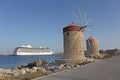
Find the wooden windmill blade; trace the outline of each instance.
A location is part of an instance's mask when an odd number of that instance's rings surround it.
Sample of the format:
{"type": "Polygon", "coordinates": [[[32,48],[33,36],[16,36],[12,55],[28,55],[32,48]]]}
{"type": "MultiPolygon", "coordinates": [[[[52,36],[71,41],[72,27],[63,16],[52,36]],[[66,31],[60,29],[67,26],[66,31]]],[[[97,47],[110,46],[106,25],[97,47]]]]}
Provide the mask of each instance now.
{"type": "Polygon", "coordinates": [[[75,17],[76,21],[80,22],[80,20],[74,10],[72,10],[73,16],[75,17]]]}
{"type": "Polygon", "coordinates": [[[83,26],[85,23],[85,22],[83,18],[84,18],[81,11],[79,7],[78,8],[78,12],[80,16],[82,24],[83,26]]]}
{"type": "Polygon", "coordinates": [[[86,34],[86,32],[85,28],[89,26],[93,26],[88,24],[92,21],[92,19],[88,19],[87,21],[87,9],[83,15],[81,11],[81,10],[78,6],[77,10],[77,14],[73,9],[72,12],[75,18],[78,22],[81,22],[81,25],[83,32],[84,30],[86,34]]]}
{"type": "Polygon", "coordinates": [[[86,23],[87,17],[87,9],[85,12],[84,19],[85,24],[86,23]]]}

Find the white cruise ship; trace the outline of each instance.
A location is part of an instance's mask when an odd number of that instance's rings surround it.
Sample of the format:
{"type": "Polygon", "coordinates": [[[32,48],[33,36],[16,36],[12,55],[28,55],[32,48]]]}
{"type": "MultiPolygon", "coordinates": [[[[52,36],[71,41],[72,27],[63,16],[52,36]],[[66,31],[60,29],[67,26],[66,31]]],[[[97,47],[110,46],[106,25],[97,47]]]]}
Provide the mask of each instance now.
{"type": "Polygon", "coordinates": [[[43,47],[36,48],[32,48],[32,46],[30,45],[25,45],[15,48],[14,53],[14,55],[53,55],[55,53],[52,51],[48,48],[41,48],[43,47]]]}

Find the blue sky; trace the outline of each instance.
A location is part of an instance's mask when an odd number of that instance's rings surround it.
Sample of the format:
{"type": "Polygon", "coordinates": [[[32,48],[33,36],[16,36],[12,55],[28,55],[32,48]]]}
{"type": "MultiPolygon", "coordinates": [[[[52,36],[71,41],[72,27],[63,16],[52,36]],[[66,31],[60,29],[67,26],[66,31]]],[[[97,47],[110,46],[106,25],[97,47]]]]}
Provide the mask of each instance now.
{"type": "Polygon", "coordinates": [[[87,20],[88,18],[92,19],[91,23],[89,23],[93,26],[89,26],[86,30],[85,35],[85,39],[92,35],[99,39],[100,43],[100,49],[109,49],[120,48],[120,1],[118,0],[0,0],[0,53],[12,53],[15,47],[22,46],[20,45],[26,44],[30,44],[34,47],[38,47],[39,46],[44,47],[48,47],[55,51],[63,51],[63,34],[62,29],[70,23],[73,22],[80,25],[82,23],[77,21],[72,13],[73,9],[76,13],[78,7],[80,8],[82,13],[84,13],[87,9],[87,20]]]}

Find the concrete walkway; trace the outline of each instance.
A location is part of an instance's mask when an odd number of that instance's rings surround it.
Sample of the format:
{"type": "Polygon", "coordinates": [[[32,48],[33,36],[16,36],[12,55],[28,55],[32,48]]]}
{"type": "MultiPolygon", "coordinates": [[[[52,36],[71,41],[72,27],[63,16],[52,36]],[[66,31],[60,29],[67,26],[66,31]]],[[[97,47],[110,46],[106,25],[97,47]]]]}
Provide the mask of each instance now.
{"type": "Polygon", "coordinates": [[[116,56],[108,59],[106,59],[98,60],[92,63],[90,63],[86,65],[81,66],[76,68],[70,69],[72,70],[64,71],[53,74],[43,77],[35,79],[33,80],[120,80],[120,56],[116,56]]]}

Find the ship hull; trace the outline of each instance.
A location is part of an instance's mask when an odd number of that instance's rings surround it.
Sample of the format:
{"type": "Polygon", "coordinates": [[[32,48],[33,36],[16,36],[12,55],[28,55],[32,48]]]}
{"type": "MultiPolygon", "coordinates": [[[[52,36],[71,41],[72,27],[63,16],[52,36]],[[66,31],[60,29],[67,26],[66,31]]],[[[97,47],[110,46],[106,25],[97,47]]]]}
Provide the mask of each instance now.
{"type": "Polygon", "coordinates": [[[30,53],[26,52],[28,53],[24,52],[18,52],[14,54],[17,55],[53,55],[53,52],[49,52],[48,54],[48,52],[40,53],[30,53]]]}
{"type": "Polygon", "coordinates": [[[49,50],[51,49],[45,48],[31,48],[21,47],[17,47],[14,52],[14,55],[53,55],[54,54],[53,51],[49,50]]]}

